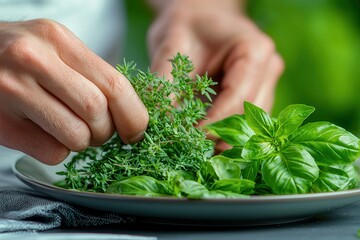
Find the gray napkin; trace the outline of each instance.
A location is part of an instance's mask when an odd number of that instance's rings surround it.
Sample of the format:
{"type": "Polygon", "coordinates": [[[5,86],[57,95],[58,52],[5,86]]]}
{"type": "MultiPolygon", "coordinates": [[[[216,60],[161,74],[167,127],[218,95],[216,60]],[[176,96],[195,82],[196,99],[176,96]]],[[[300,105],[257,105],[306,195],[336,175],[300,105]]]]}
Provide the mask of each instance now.
{"type": "Polygon", "coordinates": [[[63,202],[53,200],[27,187],[16,178],[11,169],[14,159],[9,159],[10,156],[14,156],[14,154],[7,154],[4,148],[0,148],[0,233],[20,231],[32,231],[30,230],[40,231],[63,227],[95,226],[109,224],[122,224],[134,221],[132,218],[123,217],[119,215],[73,206],[63,202]]]}
{"type": "Polygon", "coordinates": [[[115,214],[86,209],[72,206],[66,203],[49,199],[29,189],[22,189],[19,187],[2,187],[0,190],[0,232],[6,232],[30,230],[37,230],[41,231],[61,227],[95,226],[100,225],[131,222],[132,218],[125,218],[115,214]]]}

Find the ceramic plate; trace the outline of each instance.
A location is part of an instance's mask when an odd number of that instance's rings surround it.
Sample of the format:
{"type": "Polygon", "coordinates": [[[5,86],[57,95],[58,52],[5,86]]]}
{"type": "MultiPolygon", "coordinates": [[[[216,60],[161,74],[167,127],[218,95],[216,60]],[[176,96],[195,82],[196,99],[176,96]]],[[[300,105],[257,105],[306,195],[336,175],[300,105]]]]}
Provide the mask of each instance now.
{"type": "Polygon", "coordinates": [[[216,199],[194,200],[160,197],[144,197],[83,192],[68,190],[54,186],[53,183],[63,178],[55,173],[64,169],[63,163],[57,166],[48,166],[40,163],[34,159],[26,156],[20,159],[15,163],[13,168],[14,172],[19,179],[32,188],[48,195],[55,199],[68,202],[68,203],[99,210],[137,217],[145,221],[151,222],[171,224],[212,225],[255,225],[276,224],[296,221],[308,218],[360,201],[360,189],[351,190],[339,192],[306,194],[271,196],[256,196],[244,199],[216,199]]]}

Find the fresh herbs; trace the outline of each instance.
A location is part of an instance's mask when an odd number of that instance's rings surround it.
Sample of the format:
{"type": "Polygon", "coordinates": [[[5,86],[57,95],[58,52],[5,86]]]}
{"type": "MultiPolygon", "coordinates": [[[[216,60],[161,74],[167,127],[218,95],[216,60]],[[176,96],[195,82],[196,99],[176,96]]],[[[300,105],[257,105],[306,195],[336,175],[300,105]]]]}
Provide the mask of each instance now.
{"type": "Polygon", "coordinates": [[[213,154],[213,142],[206,139],[205,133],[193,126],[201,119],[205,117],[207,104],[201,101],[198,95],[203,95],[210,99],[210,94],[216,93],[211,88],[215,83],[205,75],[201,77],[197,76],[195,82],[189,75],[194,68],[188,57],[177,54],[171,61],[173,68],[172,72],[173,80],[169,81],[163,77],[159,77],[149,71],[145,72],[137,69],[135,64],[126,62],[122,65],[118,65],[117,69],[130,81],[147,108],[150,116],[148,127],[143,141],[130,145],[124,145],[118,136],[114,137],[100,148],[89,148],[75,156],[66,166],[67,171],[60,173],[64,175],[67,188],[89,191],[103,192],[107,191],[108,187],[118,181],[141,175],[152,177],[158,180],[167,180],[178,171],[194,173],[200,168],[201,164],[213,154]]]}
{"type": "Polygon", "coordinates": [[[241,115],[234,115],[205,127],[207,131],[228,143],[232,147],[219,155],[213,156],[213,142],[206,139],[206,132],[193,126],[205,117],[207,104],[203,103],[198,96],[202,94],[210,100],[210,94],[215,94],[211,87],[214,83],[206,75],[192,80],[189,75],[193,69],[193,65],[186,56],[178,54],[171,60],[173,67],[172,74],[173,78],[171,82],[150,72],[145,73],[136,69],[134,64],[126,62],[117,69],[128,78],[148,109],[150,117],[149,125],[142,142],[125,146],[117,135],[100,148],[89,148],[75,156],[66,166],[66,171],[59,173],[65,176],[65,184],[66,188],[88,191],[147,196],[169,196],[193,198],[230,198],[245,197],[255,194],[290,194],[346,190],[356,187],[358,183],[358,175],[353,164],[360,155],[360,139],[342,128],[328,122],[302,123],[314,111],[313,107],[300,104],[287,106],[276,118],[272,118],[262,109],[248,102],[244,102],[245,113],[241,115]]]}
{"type": "Polygon", "coordinates": [[[256,181],[255,190],[260,189],[261,193],[290,194],[314,192],[322,192],[344,190],[354,188],[358,182],[358,176],[353,163],[360,155],[360,142],[358,138],[342,128],[328,122],[319,122],[311,123],[301,126],[304,120],[314,111],[313,107],[300,104],[290,105],[281,112],[276,119],[270,117],[264,110],[246,101],[244,104],[245,116],[235,115],[208,126],[209,131],[218,136],[234,147],[230,150],[225,151],[222,155],[242,163],[242,178],[256,181]]]}

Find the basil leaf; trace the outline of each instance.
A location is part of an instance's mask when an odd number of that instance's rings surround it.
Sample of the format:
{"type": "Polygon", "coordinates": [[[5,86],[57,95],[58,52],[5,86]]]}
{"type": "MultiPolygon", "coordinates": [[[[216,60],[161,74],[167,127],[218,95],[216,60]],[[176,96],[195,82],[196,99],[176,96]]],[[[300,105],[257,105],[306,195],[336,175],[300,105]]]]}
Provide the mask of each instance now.
{"type": "Polygon", "coordinates": [[[293,104],[295,105],[290,105],[280,112],[276,121],[277,122],[276,127],[276,131],[275,135],[276,137],[285,136],[285,137],[289,135],[296,130],[311,113],[314,112],[315,108],[313,107],[301,104],[293,104]]]}
{"type": "Polygon", "coordinates": [[[255,181],[258,175],[260,167],[260,163],[259,160],[254,160],[249,163],[248,164],[243,170],[242,168],[242,178],[247,179],[253,181],[255,181]]]}
{"type": "Polygon", "coordinates": [[[211,190],[219,190],[236,193],[241,194],[250,195],[254,193],[253,189],[254,191],[255,182],[253,181],[248,180],[244,179],[226,179],[222,180],[219,180],[215,182],[211,188],[211,190]]]}
{"type": "Polygon", "coordinates": [[[229,158],[234,159],[242,158],[242,151],[243,147],[241,146],[235,146],[230,149],[228,149],[221,153],[221,155],[229,158]]]}
{"type": "Polygon", "coordinates": [[[218,180],[228,179],[233,178],[240,178],[241,176],[241,170],[240,166],[231,159],[220,155],[219,155],[212,157],[209,161],[215,172],[218,180]]]}
{"type": "Polygon", "coordinates": [[[264,183],[260,182],[261,183],[256,183],[254,190],[254,194],[257,195],[274,195],[274,193],[271,188],[271,187],[264,183]]]}
{"type": "Polygon", "coordinates": [[[312,187],[313,192],[322,192],[341,191],[355,188],[358,184],[358,176],[357,172],[355,168],[352,164],[341,164],[343,165],[320,166],[320,171],[319,178],[315,182],[312,187]]]}
{"type": "Polygon", "coordinates": [[[256,134],[272,137],[274,133],[274,123],[270,116],[262,109],[249,102],[244,102],[245,117],[248,124],[256,134]]]}
{"type": "Polygon", "coordinates": [[[300,144],[305,147],[318,163],[329,164],[340,163],[351,163],[360,157],[360,140],[354,135],[342,128],[328,122],[316,122],[307,124],[299,128],[290,138],[290,142],[300,144]]]}
{"type": "Polygon", "coordinates": [[[169,185],[166,181],[160,181],[148,176],[135,176],[130,178],[129,178],[115,182],[108,187],[107,193],[113,193],[131,195],[152,196],[161,196],[172,195],[172,190],[169,185]]]}
{"type": "Polygon", "coordinates": [[[198,174],[199,182],[205,186],[210,188],[215,181],[218,180],[234,178],[241,178],[241,167],[239,166],[243,163],[238,163],[231,159],[220,155],[218,155],[213,157],[207,161],[203,163],[200,169],[197,174],[198,174]]]}
{"type": "Polygon", "coordinates": [[[211,163],[212,162],[206,161],[201,166],[198,172],[197,171],[198,178],[200,183],[206,185],[204,186],[209,187],[216,181],[214,180],[218,180],[218,177],[211,163]]]}
{"type": "Polygon", "coordinates": [[[246,142],[255,132],[250,128],[245,119],[244,115],[236,114],[219,121],[205,126],[205,130],[206,129],[212,134],[219,137],[224,141],[229,144],[233,146],[244,146],[246,142]]]}
{"type": "MultiPolygon", "coordinates": [[[[186,180],[182,178],[177,179],[175,189],[176,187],[180,193],[181,191],[181,196],[183,196],[189,199],[195,199],[216,198],[237,198],[242,197],[240,198],[249,197],[245,195],[235,192],[225,191],[221,189],[212,190],[208,190],[205,186],[195,181],[190,180],[186,180]]],[[[250,191],[250,186],[249,188],[250,183],[246,186],[244,182],[243,185],[243,191],[251,192],[250,191]]],[[[219,181],[223,181],[225,180],[221,180],[219,181]]]]}
{"type": "Polygon", "coordinates": [[[176,181],[175,182],[176,186],[175,186],[181,194],[181,196],[184,196],[188,198],[197,199],[203,198],[203,196],[207,194],[209,191],[205,186],[195,181],[191,180],[186,180],[182,178],[180,178],[176,181]]]}
{"type": "Polygon", "coordinates": [[[260,165],[258,160],[252,160],[246,159],[241,156],[242,150],[243,148],[239,146],[236,146],[228,150],[226,150],[220,155],[230,158],[236,163],[240,166],[242,178],[254,181],[256,178],[258,174],[260,165]]]}
{"type": "Polygon", "coordinates": [[[275,152],[276,148],[274,144],[273,145],[273,140],[268,137],[260,135],[253,135],[245,145],[242,151],[242,157],[246,159],[252,159],[250,160],[258,159],[262,159],[267,157],[273,153],[275,152]]]}
{"type": "Polygon", "coordinates": [[[313,158],[302,146],[291,145],[280,152],[275,154],[268,159],[263,161],[261,172],[265,183],[270,186],[274,193],[279,194],[292,194],[309,192],[312,183],[318,178],[319,172],[318,166],[313,158]]]}

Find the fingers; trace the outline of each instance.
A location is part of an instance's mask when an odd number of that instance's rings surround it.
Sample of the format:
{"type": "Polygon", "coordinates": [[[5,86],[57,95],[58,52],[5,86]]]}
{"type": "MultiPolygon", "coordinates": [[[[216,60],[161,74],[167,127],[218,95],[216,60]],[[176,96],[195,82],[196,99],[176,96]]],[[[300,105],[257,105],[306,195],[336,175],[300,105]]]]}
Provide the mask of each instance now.
{"type": "MultiPolygon", "coordinates": [[[[127,143],[133,143],[138,141],[143,138],[143,134],[147,127],[148,119],[148,114],[144,105],[127,79],[115,69],[88,49],[79,41],[74,41],[73,45],[63,52],[59,52],[62,61],[79,73],[97,87],[105,95],[109,109],[117,130],[123,141],[127,143]]],[[[103,99],[101,101],[105,102],[103,99]]]]}
{"type": "Polygon", "coordinates": [[[19,94],[16,102],[17,108],[22,112],[19,116],[25,119],[29,119],[69,149],[75,151],[79,151],[84,149],[89,146],[91,139],[91,132],[86,122],[77,115],[62,102],[46,91],[34,82],[31,82],[28,86],[31,91],[26,94],[19,94]]]}
{"type": "Polygon", "coordinates": [[[33,157],[46,164],[51,165],[55,165],[61,162],[67,157],[69,153],[69,149],[67,148],[53,137],[42,129],[37,125],[31,121],[17,118],[9,118],[2,114],[0,114],[0,126],[2,133],[0,136],[0,144],[24,152],[33,157]]]}
{"type": "Polygon", "coordinates": [[[260,53],[250,55],[242,49],[233,52],[233,56],[229,57],[225,67],[225,74],[220,87],[221,88],[213,103],[212,107],[208,112],[207,120],[201,123],[203,126],[203,124],[220,120],[230,115],[237,113],[243,113],[243,101],[250,101],[269,111],[272,106],[274,91],[277,81],[283,70],[283,63],[280,57],[270,48],[269,50],[264,52],[262,57],[260,53]]]}
{"type": "Polygon", "coordinates": [[[5,24],[1,26],[2,40],[0,44],[0,102],[4,103],[0,105],[0,144],[22,151],[48,164],[55,164],[64,159],[70,151],[80,151],[91,145],[95,146],[103,143],[113,135],[114,125],[125,142],[131,143],[141,139],[148,122],[148,114],[143,104],[126,78],[84,46],[71,32],[61,25],[49,20],[34,20],[30,21],[5,24]]]}
{"type": "Polygon", "coordinates": [[[102,144],[111,137],[114,131],[114,128],[106,97],[95,84],[89,81],[83,76],[66,65],[55,56],[51,59],[57,67],[50,70],[47,67],[37,74],[37,82],[45,89],[57,98],[62,100],[65,104],[67,106],[87,124],[90,129],[91,135],[90,146],[98,146],[102,144]],[[65,78],[68,81],[64,81],[65,78]]]}
{"type": "Polygon", "coordinates": [[[276,54],[273,54],[267,65],[265,70],[263,74],[263,79],[264,79],[253,101],[253,103],[259,106],[263,106],[261,107],[268,112],[270,112],[273,104],[275,92],[275,87],[276,89],[277,82],[284,70],[284,63],[282,59],[279,54],[275,53],[276,54]]]}

